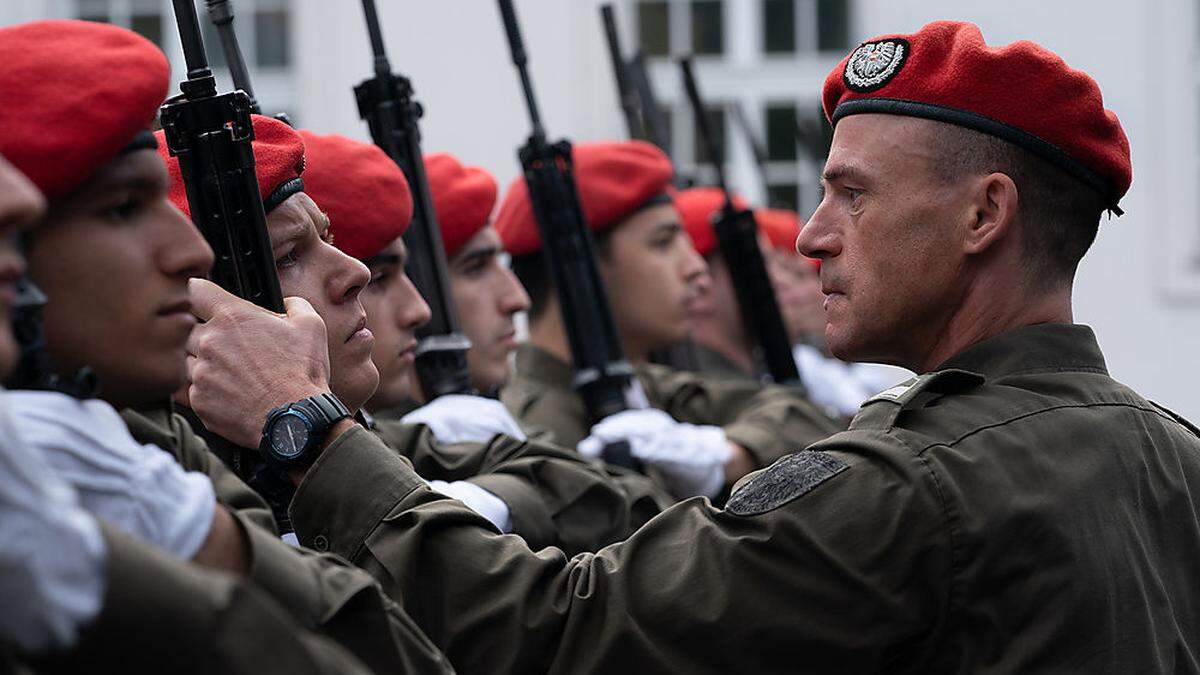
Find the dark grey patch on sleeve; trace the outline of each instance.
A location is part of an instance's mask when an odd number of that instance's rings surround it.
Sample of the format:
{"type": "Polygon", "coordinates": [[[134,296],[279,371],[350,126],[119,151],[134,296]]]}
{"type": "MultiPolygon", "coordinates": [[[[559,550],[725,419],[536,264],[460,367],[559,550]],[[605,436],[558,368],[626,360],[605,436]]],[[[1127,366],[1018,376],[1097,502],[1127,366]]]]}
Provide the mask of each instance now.
{"type": "Polygon", "coordinates": [[[775,509],[807,493],[823,482],[850,467],[845,462],[824,452],[805,450],[785,456],[755,476],[730,497],[725,510],[739,516],[760,515],[775,509]]]}

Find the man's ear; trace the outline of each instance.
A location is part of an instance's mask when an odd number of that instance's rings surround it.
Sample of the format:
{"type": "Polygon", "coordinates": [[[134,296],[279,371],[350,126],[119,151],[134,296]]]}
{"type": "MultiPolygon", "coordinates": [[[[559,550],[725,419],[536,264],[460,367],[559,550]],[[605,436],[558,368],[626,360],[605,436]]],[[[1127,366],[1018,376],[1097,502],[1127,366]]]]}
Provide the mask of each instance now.
{"type": "Polygon", "coordinates": [[[972,190],[968,226],[963,240],[964,252],[968,254],[980,254],[995,246],[1014,232],[1016,225],[1019,202],[1017,187],[1011,177],[1003,173],[993,173],[976,180],[972,190]]]}

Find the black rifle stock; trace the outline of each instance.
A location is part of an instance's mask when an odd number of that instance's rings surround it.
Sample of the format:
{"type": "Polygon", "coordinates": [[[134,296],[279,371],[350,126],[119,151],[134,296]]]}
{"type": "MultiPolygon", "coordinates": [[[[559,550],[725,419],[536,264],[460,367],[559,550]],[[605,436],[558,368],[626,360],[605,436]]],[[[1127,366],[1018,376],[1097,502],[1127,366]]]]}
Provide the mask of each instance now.
{"type": "Polygon", "coordinates": [[[193,0],[172,0],[187,65],[187,79],[180,84],[181,93],[167,100],[159,114],[170,154],[178,158],[192,219],[213,250],[216,259],[209,277],[227,291],[272,311],[283,312],[284,307],[257,179],[252,145],[253,135],[250,98],[242,90],[217,95],[215,79],[209,69],[193,0]]]}
{"type": "Polygon", "coordinates": [[[799,386],[799,376],[791,345],[758,242],[758,228],[752,211],[736,209],[724,175],[723,156],[713,139],[708,113],[698,88],[689,57],[680,60],[686,92],[693,109],[699,134],[715,166],[719,185],[725,196],[725,202],[713,225],[719,248],[726,261],[739,303],[740,312],[749,337],[756,345],[767,372],[775,382],[799,386]]]}
{"type": "MultiPolygon", "coordinates": [[[[574,375],[573,387],[580,393],[592,422],[627,409],[646,407],[644,394],[630,364],[624,359],[615,324],[595,260],[594,244],[580,204],[574,180],[571,144],[567,140],[548,143],[527,67],[527,60],[512,0],[498,0],[514,64],[517,68],[532,125],[531,135],[518,153],[542,243],[542,253],[555,286],[572,356],[574,375]]],[[[623,442],[604,447],[603,457],[608,463],[637,468],[638,461],[631,456],[628,444],[623,442]]]]}
{"type": "Polygon", "coordinates": [[[431,309],[431,320],[417,331],[416,370],[423,393],[428,401],[442,395],[471,392],[467,355],[471,343],[461,331],[448,279],[446,257],[426,173],[420,142],[419,120],[423,112],[421,107],[413,98],[413,89],[409,79],[393,73],[386,54],[374,0],[363,0],[363,7],[374,58],[374,76],[355,87],[354,91],[361,118],[367,121],[373,140],[403,171],[410,187],[414,203],[413,221],[404,236],[409,252],[406,272],[431,309]]]}

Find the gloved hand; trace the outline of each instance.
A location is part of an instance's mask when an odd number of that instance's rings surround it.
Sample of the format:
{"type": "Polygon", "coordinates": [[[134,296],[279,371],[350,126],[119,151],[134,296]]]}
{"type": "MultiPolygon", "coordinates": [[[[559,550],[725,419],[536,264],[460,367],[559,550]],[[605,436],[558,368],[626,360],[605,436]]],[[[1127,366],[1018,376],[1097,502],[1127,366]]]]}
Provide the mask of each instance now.
{"type": "Polygon", "coordinates": [[[80,632],[100,611],[103,599],[106,552],[100,529],[94,518],[79,507],[75,491],[55,474],[40,453],[21,442],[5,411],[0,407],[0,540],[6,542],[0,548],[0,598],[4,598],[4,609],[0,614],[0,641],[14,644],[29,653],[66,649],[74,645],[80,632]]]}
{"type": "Polygon", "coordinates": [[[0,399],[10,410],[17,427],[17,432],[24,443],[42,454],[55,474],[74,488],[84,509],[122,530],[139,537],[186,560],[194,556],[207,538],[213,521],[216,502],[212,484],[204,474],[186,471],[167,453],[156,446],[139,444],[130,435],[124,423],[112,407],[99,400],[82,401],[59,393],[35,391],[6,391],[0,399]]]}
{"type": "Polygon", "coordinates": [[[577,450],[586,457],[593,458],[599,457],[604,446],[610,443],[624,440],[629,442],[632,456],[653,467],[661,473],[668,489],[680,499],[698,495],[715,497],[725,484],[725,465],[733,455],[725,434],[721,427],[680,423],[661,410],[647,408],[620,412],[603,419],[592,428],[589,436],[578,443],[577,450]]]}
{"type": "Polygon", "coordinates": [[[449,444],[470,441],[486,443],[496,435],[501,434],[521,440],[527,439],[516,421],[500,401],[480,396],[464,395],[445,395],[403,416],[401,422],[407,424],[425,424],[431,429],[438,441],[449,444]]]}

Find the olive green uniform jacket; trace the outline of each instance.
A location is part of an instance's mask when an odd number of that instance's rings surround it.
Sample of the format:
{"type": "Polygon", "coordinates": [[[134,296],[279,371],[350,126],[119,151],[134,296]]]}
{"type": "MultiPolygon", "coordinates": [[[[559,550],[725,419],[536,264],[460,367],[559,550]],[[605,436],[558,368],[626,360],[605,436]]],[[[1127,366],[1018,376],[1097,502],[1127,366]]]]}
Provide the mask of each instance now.
{"type": "Polygon", "coordinates": [[[328,537],[329,547],[371,572],[463,672],[676,673],[781,672],[1196,673],[1200,671],[1200,445],[1195,428],[1110,378],[1090,328],[1072,325],[1042,325],[1018,329],[976,344],[933,371],[865,402],[849,429],[751,475],[737,486],[724,511],[697,497],[670,508],[622,543],[570,558],[550,549],[533,553],[514,537],[494,536],[476,514],[424,488],[405,462],[381,447],[359,447],[355,454],[326,453],[305,478],[291,509],[301,542],[328,537]]]}
{"type": "MultiPolygon", "coordinates": [[[[280,540],[268,504],[218,459],[181,416],[164,407],[140,411],[125,409],[121,415],[136,441],[156,445],[170,454],[184,469],[205,473],[212,482],[218,502],[227,507],[244,534],[250,566],[246,579],[280,604],[302,628],[318,632],[338,643],[376,672],[453,672],[446,660],[400,607],[383,594],[374,580],[336,556],[293,548],[280,540]]],[[[144,630],[140,622],[133,622],[133,629],[144,630]]]]}
{"type": "MultiPolygon", "coordinates": [[[[81,632],[78,643],[69,653],[48,655],[18,666],[14,655],[0,665],[0,672],[77,673],[81,672],[144,673],[224,673],[249,675],[368,674],[370,670],[346,650],[330,640],[307,631],[277,603],[248,581],[191,565],[145,543],[102,525],[105,547],[105,589],[101,613],[81,632]]],[[[423,664],[417,661],[406,672],[425,672],[414,669],[423,664]]]]}
{"type": "MultiPolygon", "coordinates": [[[[663,410],[680,422],[722,426],[729,440],[746,449],[760,468],[782,456],[829,436],[843,428],[832,421],[797,392],[781,386],[761,384],[752,380],[708,376],[647,363],[636,370],[651,406],[663,410]]],[[[541,349],[524,343],[517,349],[515,371],[512,381],[501,393],[501,399],[517,419],[524,425],[548,430],[556,444],[573,448],[588,434],[591,426],[582,399],[571,387],[573,375],[570,365],[541,349]]]]}

